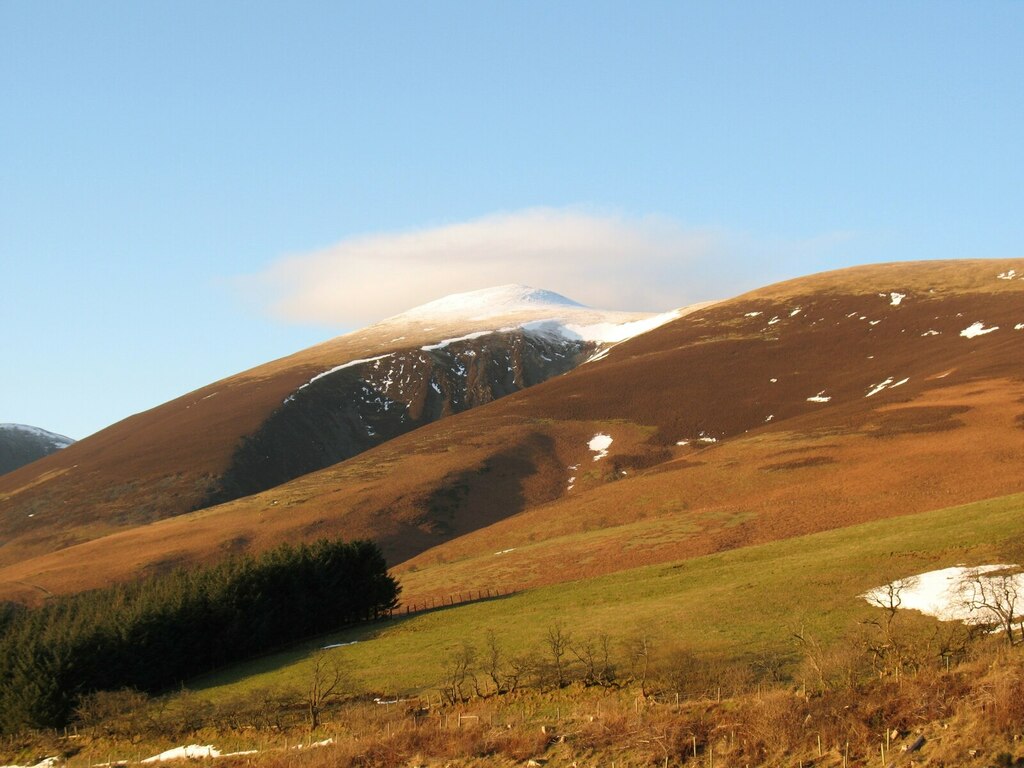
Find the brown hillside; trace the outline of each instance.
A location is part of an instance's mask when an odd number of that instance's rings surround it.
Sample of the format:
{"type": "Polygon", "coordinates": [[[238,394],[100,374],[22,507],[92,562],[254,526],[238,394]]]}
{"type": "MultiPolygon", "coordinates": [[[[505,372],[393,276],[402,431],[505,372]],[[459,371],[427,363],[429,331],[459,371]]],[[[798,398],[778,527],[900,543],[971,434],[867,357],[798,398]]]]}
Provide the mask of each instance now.
{"type": "Polygon", "coordinates": [[[349,457],[438,418],[485,403],[569,370],[595,351],[592,342],[535,337],[509,326],[560,315],[582,322],[627,322],[647,316],[624,313],[605,313],[580,307],[543,304],[480,317],[408,317],[400,316],[215,383],[146,412],[131,417],[75,444],[72,449],[0,478],[0,564],[6,564],[264,490],[349,457]],[[468,334],[463,340],[432,346],[428,345],[468,334]]]}
{"type": "Polygon", "coordinates": [[[552,582],[1024,490],[1017,467],[1024,444],[1024,279],[1005,279],[1009,269],[1024,276],[1024,260],[900,264],[856,268],[772,286],[708,308],[618,346],[605,359],[500,401],[419,429],[359,456],[260,494],[16,563],[0,571],[8,594],[28,594],[32,586],[65,591],[236,548],[262,548],[282,540],[328,535],[373,536],[398,563],[408,598],[468,588],[552,582]],[[597,461],[586,443],[598,432],[613,437],[608,456],[597,461]],[[960,335],[980,322],[980,336],[960,335]]]}

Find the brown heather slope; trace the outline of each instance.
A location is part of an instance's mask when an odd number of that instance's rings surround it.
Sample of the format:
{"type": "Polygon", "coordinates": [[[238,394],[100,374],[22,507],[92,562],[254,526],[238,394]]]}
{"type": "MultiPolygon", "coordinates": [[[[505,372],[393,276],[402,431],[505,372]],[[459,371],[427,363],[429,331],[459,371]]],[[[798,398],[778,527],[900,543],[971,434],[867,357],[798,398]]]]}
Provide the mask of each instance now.
{"type": "Polygon", "coordinates": [[[864,267],[783,283],[724,302],[622,344],[604,359],[487,406],[432,424],[347,461],[260,494],[11,565],[0,572],[5,594],[27,596],[32,585],[51,590],[73,590],[132,576],[143,569],[319,535],[371,536],[381,542],[402,578],[407,600],[472,588],[551,583],[1024,490],[1019,464],[1024,442],[1024,327],[1024,279],[1004,279],[1009,269],[1024,276],[1024,260],[915,263],[864,267]],[[615,438],[607,457],[596,461],[586,442],[599,431],[615,438]],[[995,330],[969,339],[960,333],[977,322],[995,330]]]}
{"type": "Polygon", "coordinates": [[[17,559],[22,553],[56,549],[124,527],[190,511],[196,507],[228,465],[240,437],[253,432],[290,392],[342,355],[356,356],[363,348],[358,339],[343,338],[204,387],[144,413],[134,415],[54,455],[0,478],[0,528],[4,543],[0,556],[5,563],[17,559]],[[19,540],[12,552],[11,540],[19,540]]]}
{"type": "Polygon", "coordinates": [[[647,315],[599,312],[574,305],[527,303],[483,317],[400,316],[220,381],[146,412],[131,417],[75,444],[71,449],[0,478],[0,566],[263,490],[308,472],[328,466],[430,421],[492,400],[572,368],[594,350],[593,343],[536,337],[506,326],[555,316],[582,322],[627,322],[647,315]],[[497,328],[503,331],[431,348],[433,342],[497,328]]]}

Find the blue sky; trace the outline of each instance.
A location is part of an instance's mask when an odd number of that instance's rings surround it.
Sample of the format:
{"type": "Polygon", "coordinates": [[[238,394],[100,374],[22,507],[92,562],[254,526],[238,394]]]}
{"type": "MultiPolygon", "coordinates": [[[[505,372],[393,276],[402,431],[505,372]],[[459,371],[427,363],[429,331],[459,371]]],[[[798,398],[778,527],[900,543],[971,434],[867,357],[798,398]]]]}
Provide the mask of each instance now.
{"type": "Polygon", "coordinates": [[[78,438],[206,383],[352,329],[407,302],[480,285],[553,279],[551,287],[581,301],[650,310],[733,294],[777,279],[858,263],[896,260],[1024,256],[1024,72],[1022,3],[339,2],[54,2],[0,0],[0,360],[0,420],[33,424],[78,438]],[[604,261],[587,258],[587,236],[558,254],[559,269],[545,272],[531,253],[501,250],[516,226],[558,241],[566,221],[618,232],[604,261]],[[437,249],[381,261],[379,274],[366,267],[374,252],[440,241],[466,225],[477,232],[470,271],[437,249]],[[282,301],[300,306],[309,281],[330,282],[339,307],[334,314],[281,311],[282,301]],[[307,284],[288,277],[297,265],[307,284]],[[317,277],[326,257],[334,267],[317,277]]]}

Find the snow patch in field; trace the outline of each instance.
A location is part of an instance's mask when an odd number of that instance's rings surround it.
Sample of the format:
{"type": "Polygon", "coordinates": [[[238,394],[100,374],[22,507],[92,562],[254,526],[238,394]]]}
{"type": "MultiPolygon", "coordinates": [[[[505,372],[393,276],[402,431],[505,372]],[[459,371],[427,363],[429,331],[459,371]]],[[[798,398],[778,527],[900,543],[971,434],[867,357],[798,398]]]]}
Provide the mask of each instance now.
{"type": "Polygon", "coordinates": [[[349,642],[341,643],[337,643],[326,645],[321,647],[321,650],[326,650],[349,646],[357,643],[360,641],[354,640],[349,642]]]}
{"type": "Polygon", "coordinates": [[[791,311],[789,315],[790,317],[794,317],[802,312],[802,308],[797,307],[791,311]]]}
{"type": "MultiPolygon", "coordinates": [[[[325,747],[334,744],[334,738],[328,738],[326,739],[308,744],[302,744],[302,743],[295,745],[294,749],[299,750],[325,747]]],[[[386,702],[375,699],[375,702],[379,704],[386,703],[397,703],[397,700],[390,701],[386,702]]]]}
{"type": "Polygon", "coordinates": [[[759,311],[755,311],[751,312],[745,313],[744,317],[749,317],[751,318],[760,316],[763,313],[759,311]]]}
{"type": "Polygon", "coordinates": [[[777,316],[773,316],[768,322],[769,327],[770,326],[778,323],[782,320],[777,316]]]}
{"type": "Polygon", "coordinates": [[[825,396],[824,394],[825,390],[823,390],[816,395],[808,398],[807,399],[808,402],[822,403],[827,403],[832,399],[831,396],[825,396]]]}
{"type": "Polygon", "coordinates": [[[902,294],[897,292],[890,292],[889,297],[891,306],[898,306],[901,304],[902,300],[906,298],[906,294],[902,294]]]}
{"type": "Polygon", "coordinates": [[[989,328],[985,328],[983,322],[976,322],[960,332],[960,336],[968,339],[987,334],[999,329],[998,325],[989,328]]]}
{"type": "Polygon", "coordinates": [[[211,745],[202,746],[193,744],[174,748],[148,758],[142,760],[141,763],[153,763],[174,760],[190,759],[211,758],[220,757],[222,753],[211,745]]]}
{"type": "Polygon", "coordinates": [[[515,550],[515,548],[507,548],[509,549],[502,550],[494,553],[494,555],[501,555],[509,553],[515,550]]]}
{"type": "Polygon", "coordinates": [[[689,444],[691,442],[688,440],[680,440],[676,442],[677,447],[678,446],[685,446],[689,444]]]}
{"type": "Polygon", "coordinates": [[[12,765],[0,766],[0,768],[53,768],[61,763],[61,758],[56,756],[48,757],[37,763],[31,766],[24,766],[12,765]]]}
{"type": "Polygon", "coordinates": [[[1024,323],[1019,323],[1014,326],[1014,330],[1024,330],[1024,323]]]}
{"type": "Polygon", "coordinates": [[[594,462],[602,459],[608,455],[608,450],[614,439],[609,435],[602,433],[598,433],[593,436],[588,443],[588,448],[596,454],[593,458],[594,462]]]}
{"type": "Polygon", "coordinates": [[[1012,280],[1016,277],[1016,273],[1014,269],[1011,269],[1007,271],[997,275],[997,279],[1012,280]]]}
{"type": "Polygon", "coordinates": [[[770,383],[777,383],[778,381],[778,379],[776,378],[772,378],[768,381],[770,381],[770,383]]]}
{"type": "Polygon", "coordinates": [[[940,335],[940,332],[935,330],[930,329],[920,335],[923,337],[939,335],[940,335]]]}
{"type": "MultiPolygon", "coordinates": [[[[959,566],[923,573],[893,582],[868,591],[862,597],[873,605],[885,607],[898,600],[900,608],[913,609],[945,621],[959,621],[971,624],[992,622],[995,618],[992,611],[981,606],[982,599],[981,590],[993,587],[999,572],[1019,567],[1006,564],[993,564],[971,568],[959,566]]],[[[1024,573],[1013,574],[1009,585],[1024,595],[1024,573]]]]}

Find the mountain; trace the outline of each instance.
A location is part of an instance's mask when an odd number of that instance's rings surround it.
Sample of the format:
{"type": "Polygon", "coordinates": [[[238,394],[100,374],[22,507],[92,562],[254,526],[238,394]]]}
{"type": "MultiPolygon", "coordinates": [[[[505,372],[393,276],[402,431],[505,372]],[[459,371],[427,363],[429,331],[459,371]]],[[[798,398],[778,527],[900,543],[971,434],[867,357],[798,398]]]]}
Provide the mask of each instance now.
{"type": "MultiPolygon", "coordinates": [[[[690,311],[606,350],[580,352],[590,362],[523,391],[405,432],[352,457],[270,488],[190,514],[121,530],[59,551],[34,550],[16,538],[0,575],[6,593],[24,595],[15,582],[69,591],[235,550],[263,550],[282,540],[306,540],[326,535],[372,537],[382,544],[401,576],[406,600],[471,588],[533,585],[590,577],[647,563],[665,562],[1023,491],[1024,483],[1016,469],[1024,439],[1024,301],[1024,260],[876,264],[792,280],[690,311]]],[[[490,343],[507,333],[535,337],[522,317],[513,332],[492,320],[481,320],[490,343]]],[[[290,377],[286,399],[312,378],[306,370],[290,377]]],[[[400,354],[437,353],[420,337],[400,354]]],[[[478,331],[445,326],[443,340],[478,331]]],[[[389,339],[401,336],[382,322],[373,331],[389,339]]],[[[399,323],[408,335],[419,332],[407,313],[399,323]]],[[[462,324],[479,309],[454,307],[462,324]]],[[[359,363],[368,378],[377,360],[359,363]]],[[[20,483],[48,482],[40,473],[20,483]]]]}
{"type": "Polygon", "coordinates": [[[373,325],[368,331],[391,337],[388,345],[403,344],[382,353],[346,361],[317,374],[291,392],[254,432],[243,439],[215,490],[204,499],[204,505],[227,501],[271,488],[303,474],[335,464],[428,423],[492,401],[564,373],[589,360],[599,359],[611,346],[678,317],[682,312],[652,315],[594,311],[552,292],[511,285],[445,297],[373,325]]]}
{"type": "Polygon", "coordinates": [[[557,294],[516,284],[445,298],[213,384],[105,429],[36,467],[13,473],[0,481],[0,563],[7,563],[143,524],[197,510],[255,493],[349,458],[435,420],[485,404],[558,375],[607,352],[615,344],[685,314],[685,310],[662,315],[601,311],[587,308],[557,294]]]}
{"type": "Polygon", "coordinates": [[[7,473],[67,447],[75,442],[73,439],[32,426],[19,424],[0,424],[0,474],[7,473]]]}

